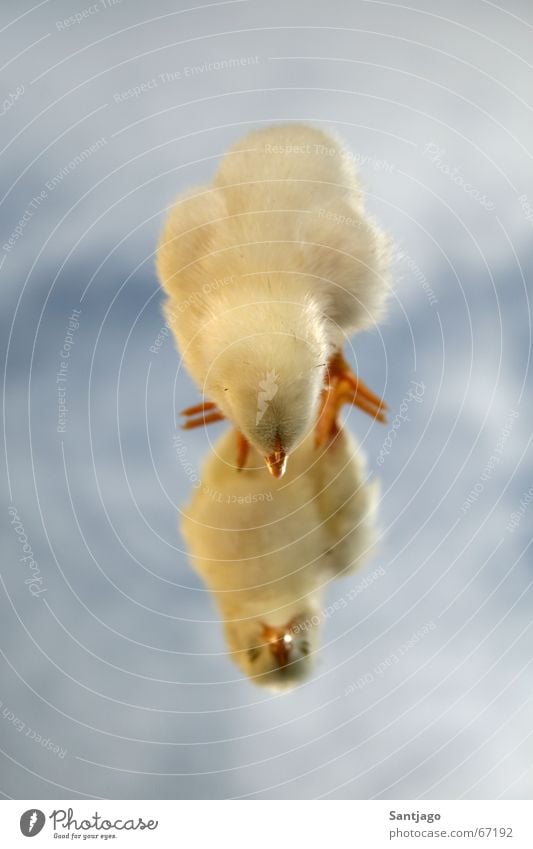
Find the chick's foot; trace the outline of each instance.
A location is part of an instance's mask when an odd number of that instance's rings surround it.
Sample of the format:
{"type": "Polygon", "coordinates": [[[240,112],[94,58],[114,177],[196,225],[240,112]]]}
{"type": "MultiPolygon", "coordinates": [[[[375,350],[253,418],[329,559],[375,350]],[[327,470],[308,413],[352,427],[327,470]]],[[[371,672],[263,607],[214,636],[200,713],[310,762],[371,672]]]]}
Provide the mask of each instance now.
{"type": "Polygon", "coordinates": [[[192,429],[204,425],[224,420],[224,414],[218,410],[213,402],[207,401],[184,409],[180,414],[188,419],[181,425],[182,429],[192,429]]]}
{"type": "Polygon", "coordinates": [[[320,412],[315,431],[315,441],[318,448],[326,443],[339,432],[338,416],[342,405],[346,403],[356,406],[382,423],[386,422],[385,412],[387,405],[365,385],[361,379],[354,374],[342,353],[338,352],[330,359],[320,412]]]}
{"type": "MultiPolygon", "coordinates": [[[[180,426],[187,430],[224,420],[225,418],[222,412],[218,410],[215,403],[207,401],[186,408],[180,414],[188,419],[180,426]]],[[[239,471],[245,467],[249,453],[250,445],[248,441],[240,431],[236,431],[237,449],[236,466],[239,471]]]]}

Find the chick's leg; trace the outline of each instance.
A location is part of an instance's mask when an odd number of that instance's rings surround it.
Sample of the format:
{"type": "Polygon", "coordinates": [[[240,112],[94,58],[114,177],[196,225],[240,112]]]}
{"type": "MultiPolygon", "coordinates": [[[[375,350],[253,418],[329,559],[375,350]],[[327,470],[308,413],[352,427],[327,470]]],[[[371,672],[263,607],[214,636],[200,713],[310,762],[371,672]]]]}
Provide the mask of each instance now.
{"type": "MultiPolygon", "coordinates": [[[[207,401],[202,403],[188,407],[182,411],[181,415],[187,417],[187,420],[181,425],[182,429],[193,429],[200,426],[224,420],[225,418],[222,412],[217,409],[215,403],[207,401]]],[[[247,440],[240,431],[236,431],[237,443],[237,469],[242,470],[246,464],[250,446],[247,440]]]]}
{"type": "Polygon", "coordinates": [[[246,464],[247,459],[249,451],[250,445],[246,438],[240,431],[236,431],[237,443],[237,468],[240,472],[246,464]]]}
{"type": "Polygon", "coordinates": [[[362,380],[355,375],[340,350],[331,359],[328,365],[328,372],[320,412],[315,431],[315,439],[317,447],[325,444],[339,431],[338,415],[343,404],[347,403],[358,407],[381,422],[386,422],[385,412],[387,405],[364,384],[362,380]]]}
{"type": "Polygon", "coordinates": [[[226,417],[217,409],[215,403],[207,401],[187,408],[182,411],[181,416],[190,417],[198,416],[195,418],[189,418],[180,426],[184,429],[192,429],[203,425],[221,421],[226,417]]]}

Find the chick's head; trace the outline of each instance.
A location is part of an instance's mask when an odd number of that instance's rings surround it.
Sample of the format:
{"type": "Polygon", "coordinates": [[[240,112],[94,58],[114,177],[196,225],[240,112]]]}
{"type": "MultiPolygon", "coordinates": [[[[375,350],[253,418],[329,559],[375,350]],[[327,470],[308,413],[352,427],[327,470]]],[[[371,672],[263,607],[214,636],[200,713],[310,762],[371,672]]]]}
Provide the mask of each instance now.
{"type": "Polygon", "coordinates": [[[226,327],[221,328],[223,321],[218,321],[215,336],[218,344],[206,376],[205,393],[264,458],[271,473],[277,478],[283,474],[287,457],[312,429],[316,421],[326,373],[329,351],[326,334],[318,317],[299,305],[275,303],[251,305],[226,320],[226,327]],[[231,337],[220,344],[220,330],[231,337]]]}
{"type": "Polygon", "coordinates": [[[257,685],[276,690],[288,689],[300,683],[310,676],[318,648],[320,619],[315,611],[303,608],[297,615],[283,623],[279,623],[279,616],[268,616],[231,622],[225,625],[227,642],[234,660],[244,673],[257,685]]]}

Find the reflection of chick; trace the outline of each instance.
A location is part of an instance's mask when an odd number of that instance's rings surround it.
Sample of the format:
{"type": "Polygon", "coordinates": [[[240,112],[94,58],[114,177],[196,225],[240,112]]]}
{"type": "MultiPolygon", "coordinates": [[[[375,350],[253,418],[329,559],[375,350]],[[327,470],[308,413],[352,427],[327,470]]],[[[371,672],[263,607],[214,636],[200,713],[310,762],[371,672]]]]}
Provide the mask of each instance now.
{"type": "Polygon", "coordinates": [[[264,477],[261,455],[250,451],[246,468],[239,472],[235,468],[235,431],[222,435],[204,466],[202,481],[184,515],[182,529],[195,568],[214,595],[223,620],[227,640],[233,659],[255,683],[280,689],[294,684],[308,676],[319,645],[320,613],[323,592],[328,581],[349,572],[360,564],[373,543],[373,513],[377,487],[364,483],[364,468],[353,441],[346,431],[341,431],[325,450],[316,450],[312,433],[295,452],[287,475],[281,480],[264,477]]]}
{"type": "MultiPolygon", "coordinates": [[[[211,186],[201,187],[178,199],[168,215],[157,251],[157,267],[161,284],[168,296],[164,311],[190,372],[208,401],[185,411],[202,415],[187,426],[227,417],[242,433],[242,446],[252,445],[264,458],[273,476],[283,475],[286,458],[314,426],[321,411],[316,440],[323,445],[335,430],[338,407],[348,400],[382,421],[384,405],[351,371],[341,352],[347,335],[372,326],[381,315],[388,287],[389,242],[366,212],[352,158],[337,138],[313,127],[294,125],[272,127],[251,133],[227,152],[211,186]],[[265,393],[271,398],[263,416],[261,399],[265,393]]],[[[243,466],[246,452],[241,449],[239,461],[243,466]]]]}

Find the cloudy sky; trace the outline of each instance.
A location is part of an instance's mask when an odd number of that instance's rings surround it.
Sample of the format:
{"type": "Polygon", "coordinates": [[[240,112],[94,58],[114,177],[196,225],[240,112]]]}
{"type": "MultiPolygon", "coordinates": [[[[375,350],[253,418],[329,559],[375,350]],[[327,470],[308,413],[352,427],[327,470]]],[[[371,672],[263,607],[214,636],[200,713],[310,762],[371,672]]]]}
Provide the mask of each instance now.
{"type": "MultiPolygon", "coordinates": [[[[529,284],[533,263],[531,6],[524,0],[402,4],[385,0],[197,3],[44,0],[1,7],[0,314],[5,399],[4,412],[0,736],[3,795],[16,798],[425,798],[530,798],[532,787],[531,521],[532,517],[529,284]],[[387,431],[355,410],[346,419],[381,486],[379,550],[364,571],[329,587],[328,602],[345,596],[378,566],[381,577],[327,622],[315,678],[289,694],[275,695],[253,688],[227,658],[215,607],[190,568],[178,528],[179,512],[190,496],[190,483],[175,453],[176,411],[198,398],[171,341],[150,352],[163,324],[153,252],[167,207],[182,189],[209,182],[226,147],[249,129],[282,121],[305,121],[340,132],[359,163],[369,208],[395,239],[394,294],[383,326],[354,340],[354,352],[370,386],[384,393],[394,412],[415,380],[424,385],[423,402],[412,405],[383,464],[376,462],[387,431]],[[381,674],[374,671],[428,623],[428,633],[381,674]],[[58,386],[68,407],[60,423],[58,386]]],[[[186,437],[190,461],[198,470],[221,426],[186,437]]]]}

